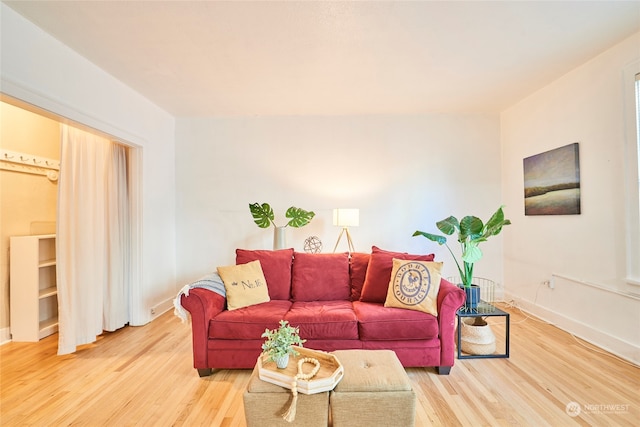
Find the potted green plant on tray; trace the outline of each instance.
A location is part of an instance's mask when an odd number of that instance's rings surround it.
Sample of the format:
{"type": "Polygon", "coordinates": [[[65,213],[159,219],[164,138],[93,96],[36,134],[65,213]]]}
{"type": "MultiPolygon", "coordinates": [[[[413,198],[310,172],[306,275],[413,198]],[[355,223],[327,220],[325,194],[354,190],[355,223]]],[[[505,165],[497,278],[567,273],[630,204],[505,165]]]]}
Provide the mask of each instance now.
{"type": "Polygon", "coordinates": [[[510,220],[504,218],[503,206],[500,206],[486,223],[476,216],[465,216],[459,221],[455,216],[450,216],[436,223],[437,228],[446,236],[417,231],[412,236],[420,235],[447,247],[455,262],[459,272],[463,287],[467,293],[467,306],[474,309],[480,299],[479,294],[479,287],[472,285],[474,264],[482,258],[483,254],[479,248],[479,244],[488,240],[488,238],[499,234],[504,226],[511,224],[510,220]],[[447,236],[454,235],[457,231],[457,240],[461,246],[461,264],[447,243],[447,236]]]}
{"type": "Polygon", "coordinates": [[[281,320],[277,329],[267,330],[260,336],[267,339],[262,345],[262,349],[268,356],[268,361],[274,361],[278,368],[283,369],[287,367],[289,359],[289,355],[297,356],[298,352],[293,347],[294,345],[302,347],[303,343],[306,341],[299,336],[299,328],[291,326],[288,321],[281,320]]]}
{"type": "Polygon", "coordinates": [[[315,215],[314,211],[307,211],[303,209],[292,206],[287,209],[285,215],[289,220],[286,225],[282,226],[276,225],[274,211],[268,203],[250,203],[249,208],[255,223],[261,228],[267,228],[272,225],[274,226],[274,249],[281,249],[285,247],[285,229],[289,226],[296,228],[302,227],[306,225],[312,220],[315,215]]]}

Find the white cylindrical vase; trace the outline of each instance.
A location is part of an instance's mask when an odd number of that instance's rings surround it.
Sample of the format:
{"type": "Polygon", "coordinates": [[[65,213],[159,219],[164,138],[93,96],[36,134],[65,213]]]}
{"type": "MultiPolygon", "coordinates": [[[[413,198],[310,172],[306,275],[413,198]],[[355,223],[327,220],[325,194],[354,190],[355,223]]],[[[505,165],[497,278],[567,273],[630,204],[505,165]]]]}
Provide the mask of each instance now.
{"type": "Polygon", "coordinates": [[[274,241],[273,248],[274,250],[285,249],[286,247],[286,226],[283,226],[279,227],[274,227],[274,241]]]}

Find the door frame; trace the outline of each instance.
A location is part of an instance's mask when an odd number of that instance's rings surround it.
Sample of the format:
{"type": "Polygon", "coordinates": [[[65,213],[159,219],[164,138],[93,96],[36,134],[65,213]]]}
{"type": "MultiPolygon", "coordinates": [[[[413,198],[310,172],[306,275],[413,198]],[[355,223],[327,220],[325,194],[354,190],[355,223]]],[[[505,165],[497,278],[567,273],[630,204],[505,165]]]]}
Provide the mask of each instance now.
{"type": "Polygon", "coordinates": [[[142,169],[144,152],[143,147],[143,142],[138,138],[97,119],[86,115],[59,102],[34,93],[2,80],[0,95],[0,101],[45,117],[63,124],[67,124],[103,136],[128,147],[129,198],[130,207],[131,243],[130,252],[131,256],[130,273],[130,325],[143,325],[149,321],[147,311],[144,306],[143,283],[143,260],[142,256],[143,236],[142,218],[143,214],[143,202],[142,169]]]}

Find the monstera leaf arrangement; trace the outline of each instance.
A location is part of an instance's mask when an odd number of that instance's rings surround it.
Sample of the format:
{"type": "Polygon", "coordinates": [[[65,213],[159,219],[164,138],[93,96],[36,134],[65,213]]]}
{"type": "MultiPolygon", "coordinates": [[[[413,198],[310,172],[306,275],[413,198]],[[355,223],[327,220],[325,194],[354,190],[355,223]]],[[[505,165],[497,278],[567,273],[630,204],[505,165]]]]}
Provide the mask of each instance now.
{"type": "Polygon", "coordinates": [[[478,245],[492,236],[498,235],[504,226],[511,224],[510,220],[504,218],[503,207],[502,205],[491,217],[486,223],[476,216],[466,216],[459,221],[456,217],[451,216],[436,223],[437,228],[446,235],[449,236],[457,232],[457,240],[461,246],[462,256],[461,254],[462,266],[447,243],[447,237],[420,231],[416,231],[413,236],[420,235],[441,245],[445,245],[453,257],[459,271],[460,277],[465,288],[470,288],[472,284],[473,272],[474,264],[482,258],[483,254],[478,245]]]}
{"type": "MultiPolygon", "coordinates": [[[[249,207],[255,223],[261,228],[267,228],[272,225],[276,227],[274,211],[268,203],[251,203],[249,207]]],[[[285,215],[289,220],[284,227],[290,226],[295,228],[299,228],[305,226],[312,220],[315,215],[313,211],[307,211],[293,206],[288,208],[285,215]]]]}

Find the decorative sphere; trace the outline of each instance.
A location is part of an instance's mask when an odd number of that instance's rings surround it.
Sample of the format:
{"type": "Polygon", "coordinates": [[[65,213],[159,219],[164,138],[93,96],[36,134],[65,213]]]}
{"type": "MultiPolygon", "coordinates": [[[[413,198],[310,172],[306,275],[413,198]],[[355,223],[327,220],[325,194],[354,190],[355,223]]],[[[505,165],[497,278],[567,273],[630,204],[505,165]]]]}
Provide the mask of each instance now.
{"type": "Polygon", "coordinates": [[[304,244],[304,248],[305,252],[310,253],[320,253],[322,249],[322,243],[320,239],[316,236],[310,236],[305,240],[304,244]]]}

